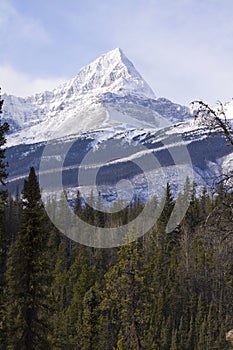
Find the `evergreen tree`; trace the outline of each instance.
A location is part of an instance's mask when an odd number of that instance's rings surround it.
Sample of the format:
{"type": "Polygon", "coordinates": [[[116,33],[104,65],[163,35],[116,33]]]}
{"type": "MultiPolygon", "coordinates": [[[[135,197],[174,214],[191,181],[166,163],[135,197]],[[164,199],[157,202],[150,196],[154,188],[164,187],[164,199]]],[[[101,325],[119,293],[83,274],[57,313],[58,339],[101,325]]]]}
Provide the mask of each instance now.
{"type": "MultiPolygon", "coordinates": [[[[65,349],[158,350],[229,349],[224,335],[232,326],[233,265],[232,260],[233,234],[232,209],[233,195],[218,188],[218,197],[210,199],[205,189],[199,198],[187,179],[184,191],[177,198],[181,203],[191,199],[189,208],[184,218],[177,228],[169,231],[166,224],[174,211],[174,202],[169,184],[161,202],[155,205],[163,207],[162,214],[154,228],[144,237],[135,242],[128,244],[135,235],[134,229],[128,236],[125,244],[116,249],[95,249],[78,244],[61,235],[45,220],[38,187],[35,183],[35,174],[29,178],[24,187],[20,228],[9,254],[7,274],[6,307],[7,334],[4,335],[4,317],[1,321],[1,350],[23,349],[50,349],[50,341],[54,350],[65,349]],[[52,284],[49,292],[49,276],[52,277],[52,284]],[[46,295],[50,296],[51,304],[49,308],[46,295]],[[50,327],[49,331],[46,325],[46,316],[50,327]],[[51,315],[47,318],[49,309],[52,309],[51,315]],[[49,249],[47,249],[47,236],[49,239],[49,249]],[[50,266],[56,266],[51,273],[50,266]],[[5,341],[8,337],[8,349],[5,341]]],[[[84,219],[98,226],[122,224],[128,218],[133,218],[140,210],[140,202],[136,202],[109,219],[87,205],[83,205],[79,193],[76,200],[75,213],[84,219]]],[[[58,207],[52,200],[48,203],[54,216],[58,216],[62,224],[70,223],[64,196],[58,207]]],[[[9,232],[17,232],[17,226],[15,201],[10,199],[8,205],[2,207],[7,214],[9,232]]],[[[100,195],[97,199],[99,209],[102,205],[100,195]]]]}
{"type": "MultiPolygon", "coordinates": [[[[140,350],[144,331],[145,329],[145,321],[142,316],[144,313],[144,302],[145,290],[143,280],[142,270],[143,266],[141,253],[142,253],[140,242],[135,242],[131,243],[128,243],[120,247],[118,251],[118,262],[109,270],[105,276],[106,290],[102,303],[102,309],[106,312],[108,312],[108,316],[113,315],[107,322],[111,323],[109,331],[113,334],[117,334],[118,338],[118,348],[133,350],[140,350]],[[120,321],[115,324],[117,318],[120,321]]],[[[136,233],[132,230],[127,238],[129,238],[136,233]]],[[[107,345],[110,348],[117,345],[111,343],[107,345]]]]}
{"type": "Polygon", "coordinates": [[[67,330],[66,319],[65,314],[68,302],[68,277],[67,273],[68,269],[68,263],[65,244],[62,240],[59,245],[56,255],[55,264],[54,270],[52,274],[51,296],[52,302],[52,312],[50,316],[49,323],[52,331],[50,337],[52,344],[55,349],[60,348],[64,349],[68,341],[67,340],[68,335],[67,330]]]}
{"type": "Polygon", "coordinates": [[[98,325],[99,307],[98,309],[99,303],[99,296],[98,289],[93,286],[86,293],[83,300],[83,314],[82,318],[81,341],[81,350],[95,350],[99,349],[98,340],[99,337],[98,332],[98,325]]]}
{"type": "Polygon", "coordinates": [[[7,283],[6,298],[8,345],[8,349],[30,350],[39,349],[49,349],[50,345],[47,339],[48,333],[48,327],[49,299],[48,301],[50,273],[47,263],[47,249],[48,235],[45,231],[46,223],[46,218],[44,209],[41,200],[40,188],[36,177],[34,168],[31,168],[28,179],[24,181],[23,196],[23,206],[22,219],[18,235],[16,240],[9,252],[7,266],[7,283]]]}
{"type": "Polygon", "coordinates": [[[80,344],[83,337],[83,331],[86,332],[83,328],[83,310],[84,306],[83,304],[85,296],[88,290],[92,287],[93,283],[93,276],[90,267],[86,264],[81,265],[81,260],[79,263],[77,258],[72,266],[70,273],[71,282],[76,275],[76,280],[73,285],[71,284],[70,285],[72,292],[72,298],[69,306],[67,309],[66,316],[69,333],[70,341],[71,344],[80,344]]]}
{"type": "Polygon", "coordinates": [[[160,205],[164,206],[163,207],[162,212],[158,221],[158,229],[163,236],[166,230],[166,227],[171,214],[174,207],[174,200],[172,194],[170,185],[167,183],[164,196],[162,200],[160,205]]]}

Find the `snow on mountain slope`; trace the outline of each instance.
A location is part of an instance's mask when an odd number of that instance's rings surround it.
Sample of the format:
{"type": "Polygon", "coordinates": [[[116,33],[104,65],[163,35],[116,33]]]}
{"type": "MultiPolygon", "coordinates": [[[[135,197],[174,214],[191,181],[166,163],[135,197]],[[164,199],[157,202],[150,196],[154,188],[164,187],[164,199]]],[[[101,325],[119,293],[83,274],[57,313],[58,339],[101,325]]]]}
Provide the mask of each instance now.
{"type": "Polygon", "coordinates": [[[120,49],[115,49],[101,56],[97,60],[81,69],[76,77],[58,87],[51,92],[46,92],[25,98],[4,95],[3,118],[9,122],[13,133],[8,138],[8,146],[24,143],[33,143],[80,133],[101,128],[121,126],[128,128],[136,127],[141,128],[160,128],[175,122],[179,122],[190,116],[189,108],[175,104],[164,98],[156,98],[152,90],[120,49]]]}
{"type": "Polygon", "coordinates": [[[73,89],[80,94],[80,93],[84,94],[89,93],[94,91],[104,93],[109,91],[124,95],[129,92],[138,95],[150,98],[156,98],[152,90],[137,71],[134,66],[123,53],[121,49],[117,48],[99,57],[97,60],[81,69],[76,78],[72,79],[68,84],[66,83],[55,91],[59,94],[59,90],[63,95],[63,87],[66,91],[68,87],[73,93],[73,89]]]}
{"type": "Polygon", "coordinates": [[[229,101],[231,102],[226,103],[224,107],[225,107],[225,110],[227,119],[231,121],[232,123],[233,119],[233,100],[229,101]]]}

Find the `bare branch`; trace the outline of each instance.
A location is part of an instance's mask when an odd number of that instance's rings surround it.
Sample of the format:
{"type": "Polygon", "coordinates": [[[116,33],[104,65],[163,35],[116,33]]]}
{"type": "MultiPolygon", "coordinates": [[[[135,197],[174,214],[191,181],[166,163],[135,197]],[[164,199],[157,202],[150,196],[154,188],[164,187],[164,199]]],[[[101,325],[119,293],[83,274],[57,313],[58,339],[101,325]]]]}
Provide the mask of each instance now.
{"type": "Polygon", "coordinates": [[[201,121],[202,125],[210,128],[210,133],[212,130],[216,130],[215,131],[219,128],[223,131],[226,138],[226,139],[230,145],[233,145],[233,132],[232,128],[227,119],[225,111],[225,107],[221,101],[218,101],[218,108],[216,109],[211,108],[209,105],[200,100],[196,100],[196,101],[191,102],[191,109],[195,118],[201,121]]]}

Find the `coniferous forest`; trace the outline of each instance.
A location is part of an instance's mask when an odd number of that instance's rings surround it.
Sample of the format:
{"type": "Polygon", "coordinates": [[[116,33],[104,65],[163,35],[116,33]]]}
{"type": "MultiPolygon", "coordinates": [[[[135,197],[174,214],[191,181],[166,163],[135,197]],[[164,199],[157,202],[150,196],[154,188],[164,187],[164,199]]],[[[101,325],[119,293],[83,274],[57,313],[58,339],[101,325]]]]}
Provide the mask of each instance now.
{"type": "MultiPolygon", "coordinates": [[[[70,240],[54,227],[47,216],[42,202],[40,189],[35,170],[30,168],[28,177],[25,181],[22,193],[16,190],[14,197],[2,189],[0,203],[0,349],[5,350],[63,349],[94,350],[220,350],[231,349],[225,338],[226,332],[233,328],[233,261],[232,257],[233,245],[233,228],[232,215],[233,194],[222,182],[214,195],[209,195],[205,187],[201,195],[196,195],[195,186],[187,179],[184,191],[178,195],[180,201],[185,201],[187,197],[191,198],[190,206],[182,222],[171,233],[166,233],[166,225],[174,206],[174,199],[169,183],[164,194],[162,214],[154,227],[145,235],[133,243],[127,243],[117,248],[100,249],[83,246],[70,240]]],[[[133,217],[142,209],[143,203],[138,199],[122,213],[112,215],[111,219],[101,212],[92,210],[88,205],[83,204],[78,193],[75,204],[75,213],[85,221],[101,226],[121,224],[133,217]]],[[[7,168],[4,158],[5,135],[9,126],[5,123],[0,125],[0,179],[3,185],[7,177],[7,168]]],[[[53,208],[55,216],[65,220],[64,206],[62,202],[57,206],[51,198],[49,205],[53,208]]],[[[160,201],[155,199],[156,205],[160,206],[160,201]]]]}

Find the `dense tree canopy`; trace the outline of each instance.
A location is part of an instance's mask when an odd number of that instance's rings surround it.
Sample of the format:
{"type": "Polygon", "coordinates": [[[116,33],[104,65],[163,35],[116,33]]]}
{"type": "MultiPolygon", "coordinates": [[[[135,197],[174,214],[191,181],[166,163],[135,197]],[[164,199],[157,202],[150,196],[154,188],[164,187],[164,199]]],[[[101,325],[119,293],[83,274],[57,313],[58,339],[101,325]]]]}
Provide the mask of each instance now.
{"type": "MultiPolygon", "coordinates": [[[[70,240],[57,231],[50,223],[41,200],[41,194],[35,170],[31,168],[21,195],[17,193],[13,198],[10,194],[7,202],[2,196],[1,209],[0,236],[1,270],[0,275],[0,350],[70,349],[83,350],[227,350],[230,345],[226,340],[226,333],[233,328],[233,305],[232,301],[233,291],[233,228],[232,215],[233,193],[221,183],[215,195],[211,197],[205,187],[200,196],[196,195],[195,186],[187,179],[184,191],[178,195],[178,200],[183,201],[191,199],[189,208],[183,219],[171,233],[166,230],[167,224],[175,202],[171,188],[168,183],[162,200],[154,199],[155,206],[164,205],[161,215],[155,226],[145,235],[136,241],[129,244],[130,236],[135,236],[134,227],[125,239],[125,245],[110,249],[99,249],[83,246],[70,240]]],[[[83,203],[78,192],[74,212],[84,220],[98,226],[114,227],[134,218],[144,205],[138,198],[121,212],[111,216],[95,211],[83,203]]],[[[0,181],[4,182],[7,174],[4,153],[5,132],[9,129],[6,124],[0,131],[1,148],[0,157],[0,181]]],[[[57,205],[51,197],[48,203],[55,216],[62,220],[68,220],[70,216],[62,201],[57,205]]],[[[101,207],[101,193],[98,197],[98,207],[101,207]]]]}
{"type": "MultiPolygon", "coordinates": [[[[7,284],[4,290],[4,312],[1,325],[4,338],[2,349],[88,349],[133,350],[170,349],[198,350],[229,349],[224,335],[232,326],[233,264],[232,260],[233,238],[233,226],[231,212],[232,194],[221,189],[216,197],[210,198],[205,190],[200,198],[196,196],[193,186],[189,186],[191,205],[183,220],[177,228],[171,232],[166,232],[166,225],[174,203],[169,184],[163,200],[164,209],[159,220],[153,229],[138,241],[126,244],[116,249],[95,249],[72,242],[57,232],[48,222],[40,198],[40,192],[34,169],[30,169],[29,178],[25,181],[22,197],[21,221],[16,239],[9,248],[6,274],[7,284]]],[[[82,207],[78,197],[75,212],[85,217],[89,208],[82,207]]],[[[127,217],[133,217],[138,208],[131,206],[127,217]]],[[[56,215],[61,215],[61,208],[54,208],[56,215]]]]}

